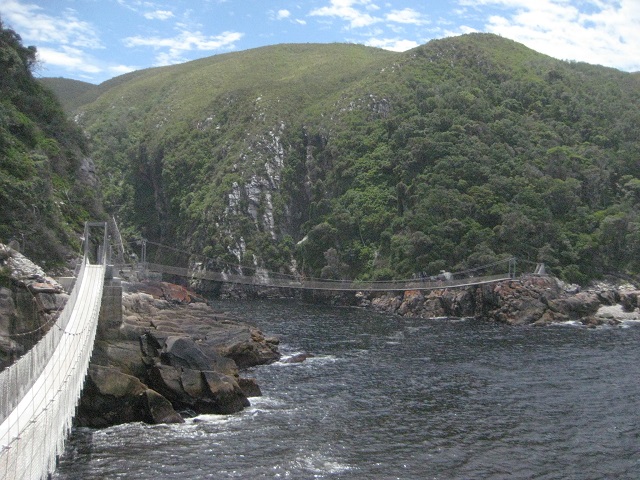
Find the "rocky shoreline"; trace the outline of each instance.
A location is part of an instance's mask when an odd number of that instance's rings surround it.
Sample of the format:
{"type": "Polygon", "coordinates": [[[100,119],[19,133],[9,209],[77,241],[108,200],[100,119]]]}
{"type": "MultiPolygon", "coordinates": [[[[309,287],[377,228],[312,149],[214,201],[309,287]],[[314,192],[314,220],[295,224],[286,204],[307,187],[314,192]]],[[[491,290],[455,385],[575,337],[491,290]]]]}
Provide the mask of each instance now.
{"type": "MultiPolygon", "coordinates": [[[[183,417],[205,413],[230,414],[249,406],[248,398],[260,395],[260,388],[253,379],[241,377],[241,371],[251,366],[271,363],[280,359],[277,339],[267,337],[256,328],[212,308],[199,296],[183,287],[165,282],[122,282],[122,317],[100,322],[90,367],[75,421],[78,426],[101,427],[128,422],[167,423],[184,422],[183,417]]],[[[459,289],[381,293],[338,294],[322,292],[304,294],[307,301],[356,306],[407,317],[432,318],[470,317],[513,325],[543,326],[559,323],[570,323],[593,327],[619,324],[625,321],[640,321],[640,288],[629,283],[600,283],[586,289],[568,285],[551,276],[527,276],[521,278],[459,289]]],[[[47,331],[68,298],[61,284],[46,275],[42,269],[15,251],[0,244],[0,370],[28,349],[47,331]]],[[[273,290],[247,292],[237,288],[229,290],[233,296],[277,296],[273,290]]]]}
{"type": "MultiPolygon", "coordinates": [[[[89,370],[74,422],[79,426],[100,427],[136,421],[151,423],[182,423],[184,417],[204,413],[230,414],[249,406],[249,397],[260,395],[260,389],[254,380],[240,376],[241,370],[251,366],[276,362],[280,357],[277,338],[266,338],[258,329],[223,312],[216,312],[200,297],[182,287],[162,282],[123,283],[122,318],[100,320],[89,370]]],[[[63,286],[18,252],[0,244],[0,369],[4,369],[35,344],[51,327],[68,298],[63,286]]]]}
{"type": "Polygon", "coordinates": [[[410,317],[433,318],[471,317],[513,325],[525,325],[542,326],[559,323],[573,323],[593,327],[619,324],[624,321],[640,321],[640,288],[629,283],[602,282],[583,290],[575,285],[568,285],[553,276],[532,276],[460,289],[442,289],[423,292],[415,290],[389,294],[359,293],[356,297],[356,305],[378,311],[410,317]]]}

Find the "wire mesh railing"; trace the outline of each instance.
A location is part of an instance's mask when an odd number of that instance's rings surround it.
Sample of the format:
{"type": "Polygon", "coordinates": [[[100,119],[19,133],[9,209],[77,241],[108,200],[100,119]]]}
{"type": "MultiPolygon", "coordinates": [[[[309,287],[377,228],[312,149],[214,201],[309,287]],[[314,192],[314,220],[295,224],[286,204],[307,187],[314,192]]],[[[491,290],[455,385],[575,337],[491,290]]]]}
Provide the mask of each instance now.
{"type": "MultiPolygon", "coordinates": [[[[80,395],[88,367],[96,332],[106,268],[106,225],[105,236],[95,264],[89,262],[88,247],[74,287],[66,304],[58,319],[36,345],[12,365],[0,372],[0,480],[42,479],[55,469],[56,458],[62,451],[80,395]]],[[[88,227],[85,231],[85,242],[89,246],[88,227]]]]}
{"type": "Polygon", "coordinates": [[[525,261],[525,270],[515,257],[506,257],[491,263],[453,272],[442,271],[436,275],[417,274],[408,279],[371,281],[307,277],[299,272],[287,273],[280,271],[271,271],[257,265],[247,265],[240,261],[234,262],[225,261],[221,258],[212,258],[202,254],[144,239],[138,239],[127,244],[140,246],[140,261],[135,265],[130,264],[116,265],[121,270],[136,270],[144,276],[146,271],[189,278],[193,280],[206,280],[223,283],[307,290],[354,291],[398,291],[414,289],[427,290],[462,287],[506,280],[525,273],[534,273],[532,266],[541,266],[535,262],[525,261]]]}

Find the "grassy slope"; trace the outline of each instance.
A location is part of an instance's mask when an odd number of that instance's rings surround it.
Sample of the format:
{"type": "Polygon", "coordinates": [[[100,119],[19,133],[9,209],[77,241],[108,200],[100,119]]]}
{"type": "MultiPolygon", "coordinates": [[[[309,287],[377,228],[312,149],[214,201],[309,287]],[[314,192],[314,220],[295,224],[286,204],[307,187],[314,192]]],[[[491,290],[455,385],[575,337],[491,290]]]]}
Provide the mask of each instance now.
{"type": "Polygon", "coordinates": [[[94,93],[98,87],[93,84],[76,80],[62,78],[46,77],[37,80],[48,89],[53,92],[64,107],[66,112],[70,113],[82,105],[88,103],[96,98],[94,93]]]}
{"type": "Polygon", "coordinates": [[[240,52],[215,56],[175,66],[144,70],[123,82],[110,81],[103,84],[110,87],[88,110],[94,110],[109,104],[126,104],[145,109],[152,115],[164,116],[169,111],[172,121],[191,120],[207,113],[213,99],[231,92],[246,95],[260,96],[279,103],[277,107],[279,113],[289,115],[329,95],[334,95],[351,82],[358,78],[375,63],[393,56],[391,52],[359,46],[338,44],[328,45],[301,44],[266,47],[240,52]]]}

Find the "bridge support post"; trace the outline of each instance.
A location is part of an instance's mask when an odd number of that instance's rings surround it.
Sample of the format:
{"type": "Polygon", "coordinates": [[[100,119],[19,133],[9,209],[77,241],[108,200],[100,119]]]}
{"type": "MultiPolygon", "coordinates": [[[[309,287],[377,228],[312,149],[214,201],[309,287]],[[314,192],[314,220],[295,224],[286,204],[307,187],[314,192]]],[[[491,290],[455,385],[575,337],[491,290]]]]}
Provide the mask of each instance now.
{"type": "Polygon", "coordinates": [[[97,333],[100,338],[104,338],[105,331],[116,329],[122,324],[122,287],[120,278],[115,277],[110,279],[105,279],[99,316],[98,320],[97,333]]]}

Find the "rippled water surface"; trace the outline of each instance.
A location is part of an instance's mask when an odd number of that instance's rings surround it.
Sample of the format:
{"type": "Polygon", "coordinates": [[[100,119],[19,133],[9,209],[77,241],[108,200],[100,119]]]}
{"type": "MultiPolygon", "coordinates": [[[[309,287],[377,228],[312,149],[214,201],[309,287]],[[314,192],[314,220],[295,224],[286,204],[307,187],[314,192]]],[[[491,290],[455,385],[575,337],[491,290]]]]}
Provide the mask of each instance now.
{"type": "Polygon", "coordinates": [[[255,368],[245,375],[257,378],[264,392],[246,411],[230,416],[203,416],[178,426],[125,425],[102,430],[76,430],[54,479],[212,479],[309,478],[378,479],[640,479],[640,324],[593,330],[567,326],[519,328],[473,321],[403,319],[355,309],[308,306],[289,301],[267,302],[219,302],[216,306],[251,320],[266,333],[280,336],[282,353],[310,352],[315,356],[300,364],[279,363],[255,368]]]}

